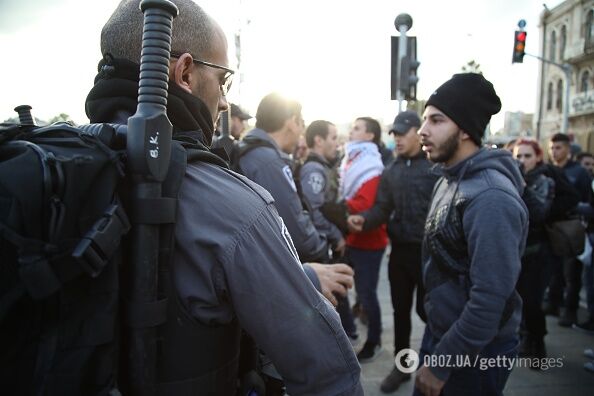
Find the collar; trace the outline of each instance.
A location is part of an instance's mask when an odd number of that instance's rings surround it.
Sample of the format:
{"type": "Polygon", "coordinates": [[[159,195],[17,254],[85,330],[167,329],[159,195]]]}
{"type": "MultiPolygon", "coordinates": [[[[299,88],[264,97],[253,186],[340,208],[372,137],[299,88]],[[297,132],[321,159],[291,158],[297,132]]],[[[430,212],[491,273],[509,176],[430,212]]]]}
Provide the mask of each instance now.
{"type": "MultiPolygon", "coordinates": [[[[86,113],[92,123],[109,122],[126,122],[126,118],[135,113],[137,105],[139,65],[133,62],[123,59],[117,59],[107,56],[99,64],[99,72],[95,78],[95,83],[87,97],[85,105],[86,113]]],[[[169,84],[167,114],[173,126],[173,133],[175,137],[198,140],[206,146],[211,145],[214,128],[211,115],[205,104],[198,98],[188,93],[175,84],[169,84]]]]}
{"type": "Polygon", "coordinates": [[[267,141],[275,147],[281,158],[291,161],[291,156],[280,149],[280,148],[274,139],[270,136],[271,135],[262,129],[256,128],[247,133],[244,139],[250,140],[251,139],[255,139],[267,141]]]}
{"type": "Polygon", "coordinates": [[[449,167],[443,166],[442,164],[442,171],[444,176],[449,178],[453,178],[458,176],[461,180],[469,166],[471,166],[475,158],[485,152],[487,148],[481,148],[468,157],[449,167]]]}
{"type": "Polygon", "coordinates": [[[409,157],[400,155],[396,156],[396,161],[399,162],[410,160],[426,159],[426,155],[423,151],[422,148],[416,155],[409,157]]]}
{"type": "Polygon", "coordinates": [[[310,152],[307,157],[306,162],[310,160],[319,162],[328,167],[330,167],[330,162],[324,157],[314,152],[310,152]]]}

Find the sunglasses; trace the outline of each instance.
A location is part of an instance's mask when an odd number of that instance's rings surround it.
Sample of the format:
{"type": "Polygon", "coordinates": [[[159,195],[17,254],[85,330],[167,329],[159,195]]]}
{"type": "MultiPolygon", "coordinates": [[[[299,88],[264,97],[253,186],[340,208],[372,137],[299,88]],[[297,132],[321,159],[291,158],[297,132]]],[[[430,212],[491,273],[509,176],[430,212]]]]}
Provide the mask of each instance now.
{"type": "MultiPolygon", "coordinates": [[[[223,66],[208,62],[196,59],[193,55],[192,57],[194,63],[205,66],[222,70],[226,72],[219,84],[221,92],[223,96],[227,96],[232,84],[233,76],[235,71],[229,68],[223,66]]],[[[171,52],[171,57],[180,58],[181,54],[171,52]]]]}

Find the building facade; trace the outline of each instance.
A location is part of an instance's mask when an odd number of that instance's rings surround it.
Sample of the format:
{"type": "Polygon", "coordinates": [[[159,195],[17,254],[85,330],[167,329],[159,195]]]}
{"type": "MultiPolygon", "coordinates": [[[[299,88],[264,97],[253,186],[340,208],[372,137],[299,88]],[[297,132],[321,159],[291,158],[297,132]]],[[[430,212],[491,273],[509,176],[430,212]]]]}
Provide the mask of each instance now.
{"type": "Polygon", "coordinates": [[[594,0],[567,0],[551,10],[545,9],[540,16],[540,56],[556,64],[542,62],[539,69],[538,98],[534,120],[534,128],[538,137],[542,140],[562,130],[566,95],[565,89],[569,81],[568,133],[573,134],[584,149],[590,149],[590,135],[594,134],[594,0]],[[570,70],[568,82],[566,73],[557,65],[566,65],[570,70]]]}
{"type": "Polygon", "coordinates": [[[533,114],[526,113],[520,112],[505,112],[504,126],[503,133],[508,136],[516,137],[525,136],[534,136],[532,127],[533,123],[533,114]]]}

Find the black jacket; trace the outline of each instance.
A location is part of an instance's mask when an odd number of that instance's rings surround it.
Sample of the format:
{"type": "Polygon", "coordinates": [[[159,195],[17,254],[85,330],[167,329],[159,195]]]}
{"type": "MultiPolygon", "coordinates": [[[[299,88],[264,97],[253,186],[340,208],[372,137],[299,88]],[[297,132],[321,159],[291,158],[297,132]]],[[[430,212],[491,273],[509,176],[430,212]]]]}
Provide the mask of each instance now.
{"type": "MultiPolygon", "coordinates": [[[[555,193],[549,215],[546,220],[548,222],[567,219],[570,212],[575,209],[576,206],[580,200],[580,194],[577,189],[573,186],[566,174],[562,169],[550,164],[542,164],[542,174],[553,179],[555,186],[555,193]]],[[[529,175],[527,175],[525,179],[529,185],[531,182],[529,175]]]]}
{"type": "Polygon", "coordinates": [[[411,158],[397,157],[384,171],[381,177],[374,206],[362,214],[365,218],[364,230],[372,229],[389,220],[388,230],[392,244],[405,243],[422,243],[425,221],[431,200],[431,196],[435,183],[440,175],[432,170],[433,164],[426,157],[425,153],[421,151],[416,156],[411,158]]]}
{"type": "Polygon", "coordinates": [[[574,161],[568,161],[562,169],[564,173],[568,180],[571,184],[577,191],[579,195],[579,202],[590,202],[591,190],[591,179],[587,171],[578,163],[574,161]]]}

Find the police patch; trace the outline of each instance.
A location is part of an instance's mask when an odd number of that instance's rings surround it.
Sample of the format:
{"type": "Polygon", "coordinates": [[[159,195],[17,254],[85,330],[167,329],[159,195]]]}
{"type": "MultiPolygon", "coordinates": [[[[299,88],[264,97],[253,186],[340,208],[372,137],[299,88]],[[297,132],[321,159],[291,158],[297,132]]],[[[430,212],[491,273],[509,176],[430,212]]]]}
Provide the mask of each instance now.
{"type": "Polygon", "coordinates": [[[308,183],[311,187],[314,194],[320,194],[323,190],[324,192],[325,184],[325,180],[322,174],[318,172],[314,172],[309,175],[309,180],[307,181],[308,183]]]}
{"type": "Polygon", "coordinates": [[[284,175],[294,191],[296,192],[297,190],[292,173],[292,172],[289,166],[287,165],[285,165],[282,170],[284,175]]]}

